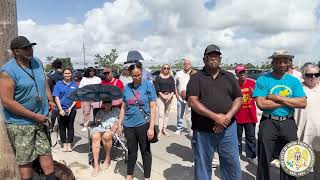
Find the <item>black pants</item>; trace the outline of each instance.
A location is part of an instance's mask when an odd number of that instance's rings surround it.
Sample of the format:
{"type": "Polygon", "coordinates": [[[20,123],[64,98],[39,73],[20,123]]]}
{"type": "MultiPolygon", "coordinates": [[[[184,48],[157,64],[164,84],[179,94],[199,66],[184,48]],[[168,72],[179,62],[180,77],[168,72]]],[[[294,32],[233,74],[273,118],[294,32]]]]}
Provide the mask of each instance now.
{"type": "Polygon", "coordinates": [[[59,130],[60,138],[62,143],[71,143],[73,142],[74,132],[74,122],[77,110],[72,110],[69,115],[70,116],[58,116],[59,130]],[[67,134],[67,139],[66,137],[67,134]]]}
{"type": "Polygon", "coordinates": [[[124,130],[125,136],[127,140],[128,152],[127,175],[133,175],[134,169],[136,162],[137,158],[138,144],[140,149],[143,162],[144,173],[144,177],[146,178],[150,178],[151,171],[152,157],[151,151],[150,148],[150,143],[147,138],[147,131],[149,127],[149,123],[136,127],[125,127],[124,130]]]}
{"type": "Polygon", "coordinates": [[[51,119],[50,130],[53,130],[55,122],[56,122],[56,118],[57,118],[59,114],[58,110],[53,110],[51,113],[51,119]]]}
{"type": "MultiPolygon", "coordinates": [[[[274,153],[274,151],[278,148],[282,149],[289,142],[297,140],[297,125],[293,119],[289,119],[282,121],[278,121],[266,118],[262,116],[260,123],[258,137],[258,161],[257,176],[257,180],[270,180],[270,163],[272,160],[274,153]],[[277,144],[280,147],[276,147],[277,144]]],[[[280,169],[280,180],[295,180],[296,178],[287,174],[281,167],[280,169]]]]}
{"type": "Polygon", "coordinates": [[[237,124],[238,143],[239,145],[239,154],[243,153],[242,152],[242,140],[243,128],[245,131],[245,139],[246,149],[245,147],[246,157],[249,158],[256,158],[256,145],[255,130],[256,124],[254,123],[246,123],[242,124],[237,124]]]}

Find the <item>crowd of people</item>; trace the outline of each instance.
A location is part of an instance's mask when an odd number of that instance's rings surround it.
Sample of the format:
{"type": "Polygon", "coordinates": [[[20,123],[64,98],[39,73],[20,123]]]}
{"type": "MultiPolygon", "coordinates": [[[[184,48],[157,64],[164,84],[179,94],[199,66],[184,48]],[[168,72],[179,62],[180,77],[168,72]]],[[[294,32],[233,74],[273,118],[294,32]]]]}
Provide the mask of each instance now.
{"type": "MultiPolygon", "coordinates": [[[[87,68],[79,84],[73,81],[71,68],[62,69],[62,64],[58,59],[52,63],[54,71],[45,77],[41,61],[33,55],[33,43],[23,36],[19,36],[12,40],[10,47],[14,57],[7,62],[1,69],[0,78],[0,97],[4,110],[5,121],[10,141],[15,153],[21,179],[32,179],[32,164],[37,158],[47,180],[56,179],[54,171],[49,139],[50,133],[58,125],[60,137],[64,152],[72,152],[72,146],[74,134],[74,124],[77,111],[76,102],[68,98],[72,92],[87,85],[98,84],[116,86],[124,93],[122,99],[114,100],[105,100],[101,102],[81,101],[83,113],[83,132],[90,130],[90,136],[92,140],[93,168],[92,176],[96,176],[100,170],[108,168],[110,164],[112,143],[115,133],[120,136],[124,133],[127,143],[128,152],[127,173],[126,180],[133,180],[134,168],[137,160],[138,146],[142,156],[144,175],[145,179],[150,179],[152,162],[151,144],[170,134],[167,128],[170,111],[174,96],[177,100],[177,114],[175,135],[180,135],[185,121],[187,130],[192,139],[191,147],[193,152],[194,170],[194,177],[198,180],[210,180],[212,176],[212,166],[213,156],[216,151],[219,156],[221,176],[222,180],[237,180],[242,179],[241,167],[239,157],[242,153],[242,136],[244,130],[245,136],[245,155],[249,162],[257,165],[257,180],[270,180],[270,161],[279,158],[280,151],[289,142],[299,140],[308,143],[315,152],[316,162],[313,168],[315,179],[320,179],[320,123],[316,120],[319,116],[318,105],[320,101],[319,68],[316,64],[308,63],[302,66],[300,74],[293,69],[293,60],[294,56],[283,50],[274,52],[270,57],[273,71],[263,75],[256,80],[247,77],[246,68],[243,64],[237,65],[234,70],[236,77],[233,73],[223,70],[220,66],[222,53],[219,47],[213,44],[206,47],[203,57],[204,68],[200,70],[193,69],[191,58],[183,58],[183,69],[173,75],[169,64],[162,64],[159,75],[153,80],[147,70],[143,68],[140,62],[134,63],[124,69],[119,79],[115,78],[110,67],[105,67],[103,71],[104,80],[96,76],[95,68],[87,68]],[[103,164],[99,165],[99,155],[101,142],[105,150],[105,158],[103,164]],[[257,106],[262,112],[261,120],[257,120],[257,106]],[[51,122],[48,128],[47,125],[49,108],[51,112],[51,122]],[[93,111],[94,125],[90,125],[90,115],[93,111]],[[258,139],[256,139],[256,125],[259,121],[258,139]],[[159,124],[157,129],[154,124],[159,124]]],[[[297,179],[289,175],[280,166],[280,180],[297,179]]]]}

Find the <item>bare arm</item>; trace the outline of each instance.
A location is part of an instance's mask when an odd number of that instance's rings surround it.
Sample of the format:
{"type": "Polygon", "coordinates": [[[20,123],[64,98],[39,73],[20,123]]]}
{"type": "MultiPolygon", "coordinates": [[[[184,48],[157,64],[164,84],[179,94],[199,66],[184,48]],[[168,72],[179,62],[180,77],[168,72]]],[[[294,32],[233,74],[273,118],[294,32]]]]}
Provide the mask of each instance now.
{"type": "Polygon", "coordinates": [[[198,97],[196,96],[189,96],[188,99],[188,103],[191,108],[199,114],[203,116],[207,117],[211,119],[215,119],[214,118],[217,114],[211,111],[200,102],[198,97]]]}
{"type": "Polygon", "coordinates": [[[48,81],[47,79],[45,83],[46,87],[46,92],[49,103],[49,107],[50,109],[54,109],[56,105],[52,96],[50,88],[48,82],[48,81]]]}
{"type": "Polygon", "coordinates": [[[278,103],[268,99],[265,98],[267,97],[257,97],[255,98],[256,102],[257,105],[260,110],[267,109],[274,109],[282,107],[282,104],[278,103]]]}
{"type": "Polygon", "coordinates": [[[15,114],[21,116],[25,117],[29,119],[33,119],[37,121],[37,122],[44,123],[46,122],[46,118],[44,115],[35,113],[29,110],[22,105],[16,101],[14,99],[15,82],[11,78],[7,73],[1,71],[0,76],[0,85],[1,83],[0,90],[0,97],[3,107],[15,114]]]}
{"type": "Polygon", "coordinates": [[[117,127],[118,127],[117,130],[118,135],[121,136],[122,134],[122,126],[124,118],[126,105],[125,105],[124,101],[121,106],[120,112],[119,114],[119,118],[117,124],[118,124],[117,127]]]}
{"type": "Polygon", "coordinates": [[[293,108],[305,108],[307,104],[306,98],[304,97],[296,98],[280,97],[278,101],[277,102],[285,106],[287,106],[293,108]]]}
{"type": "Polygon", "coordinates": [[[151,101],[150,104],[150,124],[149,129],[152,129],[153,131],[155,122],[156,114],[156,110],[157,106],[156,101],[151,101]]]}
{"type": "Polygon", "coordinates": [[[55,96],[55,101],[57,105],[59,113],[62,117],[63,116],[65,115],[64,109],[63,111],[61,104],[60,99],[58,96],[55,96]]]}
{"type": "Polygon", "coordinates": [[[220,114],[214,113],[214,112],[210,110],[206,107],[200,102],[198,97],[196,96],[189,96],[188,99],[188,105],[195,111],[199,114],[203,116],[207,117],[214,121],[218,124],[224,126],[222,127],[227,127],[230,121],[230,119],[227,119],[225,115],[224,114],[220,114]]]}
{"type": "Polygon", "coordinates": [[[241,106],[243,101],[242,102],[242,97],[237,97],[233,102],[231,108],[227,114],[228,117],[230,117],[230,119],[235,116],[235,115],[239,110],[241,106]]]}
{"type": "Polygon", "coordinates": [[[119,115],[118,123],[119,127],[122,127],[124,117],[126,106],[124,102],[123,102],[121,106],[120,112],[119,115]]]}

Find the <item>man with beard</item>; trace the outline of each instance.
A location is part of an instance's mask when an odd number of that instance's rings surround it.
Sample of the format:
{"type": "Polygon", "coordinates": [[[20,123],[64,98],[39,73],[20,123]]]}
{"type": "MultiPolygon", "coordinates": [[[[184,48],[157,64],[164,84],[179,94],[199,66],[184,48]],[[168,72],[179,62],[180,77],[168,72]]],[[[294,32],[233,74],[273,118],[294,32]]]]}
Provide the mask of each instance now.
{"type": "Polygon", "coordinates": [[[216,148],[219,155],[221,176],[222,180],[237,180],[241,179],[241,172],[239,158],[237,134],[237,128],[235,120],[235,115],[241,106],[242,104],[242,96],[239,84],[233,74],[223,70],[219,67],[221,62],[221,55],[220,48],[212,43],[205,50],[203,60],[205,65],[203,69],[190,77],[190,80],[187,86],[187,99],[192,111],[192,123],[193,137],[192,142],[194,157],[194,164],[195,180],[211,180],[212,176],[212,165],[213,153],[216,148]]]}
{"type": "Polygon", "coordinates": [[[11,41],[10,47],[13,53],[14,57],[7,62],[1,69],[0,76],[0,98],[3,106],[6,126],[9,139],[16,155],[16,160],[19,167],[20,176],[22,180],[27,180],[32,179],[32,162],[38,157],[42,168],[47,180],[55,180],[53,161],[51,154],[51,149],[45,124],[48,120],[47,116],[49,107],[53,109],[55,105],[52,98],[50,89],[44,75],[44,69],[40,60],[33,56],[33,47],[36,43],[31,43],[25,36],[18,36],[11,41]]]}
{"type": "MultiPolygon", "coordinates": [[[[293,116],[294,112],[294,108],[306,108],[306,97],[301,84],[298,79],[286,73],[290,64],[290,61],[294,56],[283,50],[274,52],[270,58],[272,59],[271,66],[272,64],[273,71],[258,78],[254,90],[253,97],[255,97],[257,105],[263,112],[260,122],[258,137],[258,157],[257,180],[270,180],[270,163],[275,150],[279,148],[281,149],[289,142],[297,140],[297,126],[293,116]]],[[[281,168],[280,171],[280,179],[282,180],[297,179],[289,175],[281,168]]]]}

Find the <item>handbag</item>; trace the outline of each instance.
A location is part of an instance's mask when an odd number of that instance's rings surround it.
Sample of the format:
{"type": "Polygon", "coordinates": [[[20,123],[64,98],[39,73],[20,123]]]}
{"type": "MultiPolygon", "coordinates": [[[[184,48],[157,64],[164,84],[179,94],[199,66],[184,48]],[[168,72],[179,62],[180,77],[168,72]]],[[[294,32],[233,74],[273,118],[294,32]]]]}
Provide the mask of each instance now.
{"type": "MultiPolygon", "coordinates": [[[[135,91],[133,88],[133,86],[130,87],[132,88],[130,88],[134,96],[136,105],[139,109],[145,121],[147,121],[148,117],[147,113],[145,111],[140,105],[136,96],[135,91]]],[[[151,143],[155,143],[158,142],[158,133],[155,127],[154,128],[154,135],[152,139],[148,141],[151,143]]]]}

